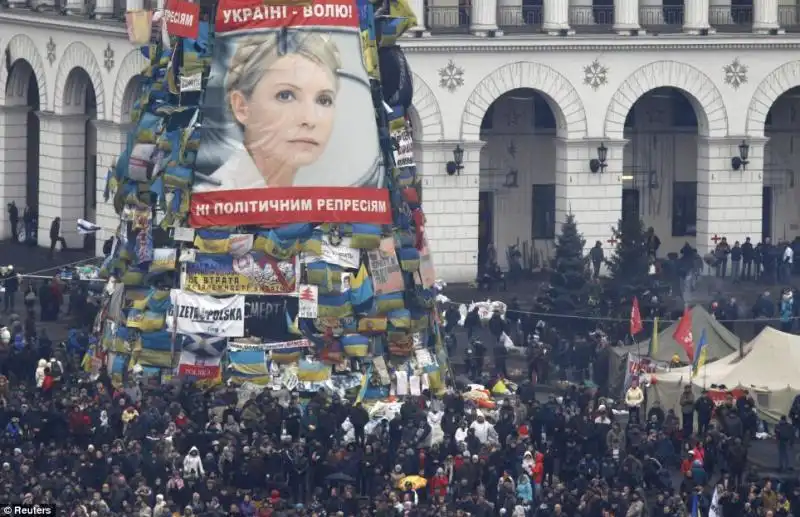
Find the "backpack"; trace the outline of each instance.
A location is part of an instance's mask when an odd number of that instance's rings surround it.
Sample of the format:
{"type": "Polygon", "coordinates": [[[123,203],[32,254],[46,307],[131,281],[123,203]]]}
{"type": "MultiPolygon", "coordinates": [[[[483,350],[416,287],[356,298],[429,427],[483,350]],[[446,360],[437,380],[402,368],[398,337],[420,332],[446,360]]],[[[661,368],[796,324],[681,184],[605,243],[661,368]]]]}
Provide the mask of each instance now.
{"type": "Polygon", "coordinates": [[[50,364],[51,374],[54,379],[60,378],[63,374],[63,370],[59,361],[54,361],[50,364]]]}

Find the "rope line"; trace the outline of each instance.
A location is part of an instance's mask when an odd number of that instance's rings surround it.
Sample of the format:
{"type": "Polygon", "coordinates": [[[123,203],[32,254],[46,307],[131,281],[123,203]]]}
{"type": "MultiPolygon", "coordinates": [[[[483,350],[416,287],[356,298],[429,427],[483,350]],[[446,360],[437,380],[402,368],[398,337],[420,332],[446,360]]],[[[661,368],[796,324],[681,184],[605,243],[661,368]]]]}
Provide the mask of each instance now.
{"type": "MultiPolygon", "coordinates": [[[[622,323],[625,322],[630,322],[630,318],[621,318],[602,316],[582,316],[571,314],[564,314],[541,312],[518,310],[512,312],[533,316],[566,319],[601,321],[622,323]]],[[[731,320],[716,319],[714,320],[720,323],[766,323],[779,320],[779,318],[747,318],[731,320]]],[[[659,324],[670,324],[678,322],[680,320],[675,320],[663,318],[658,318],[659,324]]],[[[472,303],[477,302],[464,303],[450,300],[444,303],[457,306],[464,305],[468,307],[472,303]]],[[[642,319],[642,323],[653,323],[655,319],[642,319]]],[[[800,320],[800,316],[793,316],[789,320],[800,320]]]]}

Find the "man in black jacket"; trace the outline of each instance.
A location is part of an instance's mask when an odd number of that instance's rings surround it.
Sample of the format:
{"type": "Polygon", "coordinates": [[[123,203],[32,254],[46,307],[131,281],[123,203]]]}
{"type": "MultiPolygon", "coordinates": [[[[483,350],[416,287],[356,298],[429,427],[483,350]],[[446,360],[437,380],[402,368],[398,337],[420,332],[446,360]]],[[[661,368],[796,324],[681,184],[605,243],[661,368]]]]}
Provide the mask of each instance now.
{"type": "Polygon", "coordinates": [[[754,248],[749,237],[747,237],[744,244],[741,246],[742,260],[742,278],[750,281],[752,274],[752,267],[755,256],[754,248]]]}
{"type": "Polygon", "coordinates": [[[52,260],[55,248],[57,243],[61,242],[61,250],[63,251],[67,249],[67,245],[65,239],[61,235],[61,221],[60,217],[56,217],[53,221],[51,225],[50,232],[50,242],[51,240],[49,255],[52,260]]]}

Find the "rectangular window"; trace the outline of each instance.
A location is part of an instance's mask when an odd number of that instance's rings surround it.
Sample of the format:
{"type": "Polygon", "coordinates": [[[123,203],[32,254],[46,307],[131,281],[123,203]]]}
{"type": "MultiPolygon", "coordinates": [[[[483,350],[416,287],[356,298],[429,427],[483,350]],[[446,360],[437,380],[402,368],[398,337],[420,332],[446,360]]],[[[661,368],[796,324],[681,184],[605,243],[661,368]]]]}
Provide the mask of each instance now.
{"type": "Polygon", "coordinates": [[[555,211],[556,203],[555,184],[539,184],[533,185],[532,198],[532,239],[554,239],[556,227],[555,220],[555,211]]]}
{"type": "Polygon", "coordinates": [[[696,236],[697,210],[697,182],[673,182],[672,235],[676,237],[689,236],[696,236]]]}

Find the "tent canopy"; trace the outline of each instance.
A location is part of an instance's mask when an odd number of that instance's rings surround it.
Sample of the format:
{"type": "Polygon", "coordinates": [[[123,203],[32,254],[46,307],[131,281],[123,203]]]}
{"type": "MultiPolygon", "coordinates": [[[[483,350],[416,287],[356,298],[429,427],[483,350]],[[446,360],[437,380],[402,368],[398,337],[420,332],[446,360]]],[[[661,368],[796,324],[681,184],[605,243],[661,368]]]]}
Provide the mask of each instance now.
{"type": "Polygon", "coordinates": [[[693,379],[688,366],[655,375],[657,380],[648,392],[652,397],[653,402],[659,402],[664,408],[679,411],[678,403],[680,394],[685,386],[691,385],[696,397],[707,386],[717,386],[729,390],[737,388],[748,389],[755,398],[760,417],[772,423],[776,423],[780,416],[787,414],[795,397],[800,393],[800,336],[785,333],[768,326],[745,347],[749,352],[741,359],[736,353],[709,364],[693,379]]]}
{"type": "Polygon", "coordinates": [[[789,388],[800,391],[800,336],[782,332],[771,327],[765,327],[759,335],[752,341],[752,350],[743,360],[738,363],[719,380],[719,384],[723,384],[729,387],[734,386],[750,387],[763,390],[776,391],[789,388]]]}
{"type": "MultiPolygon", "coordinates": [[[[739,338],[727,329],[702,307],[698,305],[691,309],[693,339],[696,344],[699,340],[704,329],[707,337],[707,363],[739,351],[740,343],[739,338]]],[[[671,325],[658,333],[659,347],[655,354],[649,355],[651,339],[638,345],[631,345],[617,348],[618,353],[623,355],[629,353],[637,354],[640,350],[642,355],[646,355],[659,362],[669,363],[674,355],[678,355],[684,363],[688,364],[689,360],[682,346],[673,337],[679,322],[675,322],[671,325]]]]}

